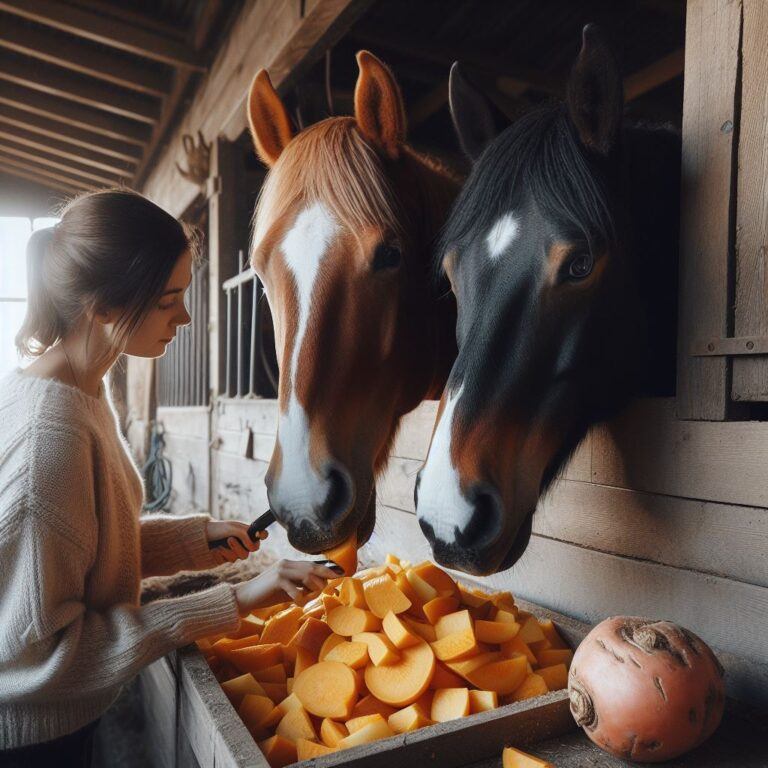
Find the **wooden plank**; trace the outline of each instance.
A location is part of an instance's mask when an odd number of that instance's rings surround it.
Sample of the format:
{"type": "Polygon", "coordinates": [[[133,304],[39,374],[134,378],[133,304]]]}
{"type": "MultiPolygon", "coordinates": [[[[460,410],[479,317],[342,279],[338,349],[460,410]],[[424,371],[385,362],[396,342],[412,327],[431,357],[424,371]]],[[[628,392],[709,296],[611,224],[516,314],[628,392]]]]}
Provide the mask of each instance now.
{"type": "Polygon", "coordinates": [[[624,96],[625,102],[629,102],[683,74],[684,69],[685,53],[683,48],[679,48],[662,57],[654,62],[624,79],[624,96]]]}
{"type": "Polygon", "coordinates": [[[212,514],[219,519],[235,519],[252,522],[269,507],[264,477],[268,468],[268,463],[213,451],[212,456],[212,514]]]}
{"type": "Polygon", "coordinates": [[[31,89],[79,103],[96,109],[151,125],[157,121],[161,105],[155,98],[127,91],[116,92],[114,85],[106,84],[76,73],[64,71],[58,67],[42,62],[20,57],[0,51],[0,79],[31,89]]]}
{"type": "Polygon", "coordinates": [[[96,189],[93,184],[82,179],[76,178],[66,174],[55,172],[28,161],[20,161],[16,157],[8,155],[0,149],[0,167],[9,172],[13,173],[15,169],[26,172],[28,178],[31,173],[39,180],[46,179],[52,182],[56,182],[69,188],[77,190],[87,190],[96,189]]]}
{"type": "Polygon", "coordinates": [[[62,36],[53,37],[50,33],[21,22],[10,16],[5,16],[0,27],[0,47],[43,61],[138,92],[162,98],[169,89],[168,77],[165,72],[144,63],[125,58],[118,58],[111,52],[106,54],[101,48],[62,36]]]}
{"type": "Polygon", "coordinates": [[[243,431],[237,431],[222,429],[220,425],[215,436],[218,452],[243,456],[242,449],[245,432],[250,432],[249,442],[251,447],[251,454],[246,457],[270,463],[274,451],[275,441],[275,435],[262,434],[254,432],[248,427],[243,431]]]}
{"type": "Polygon", "coordinates": [[[684,422],[675,419],[673,399],[650,399],[636,402],[608,426],[593,431],[592,480],[597,483],[653,493],[734,504],[768,507],[768,485],[765,481],[766,449],[768,442],[768,422],[684,422]]]}
{"type": "Polygon", "coordinates": [[[184,44],[160,34],[89,11],[51,0],[0,0],[0,10],[4,11],[53,28],[146,58],[176,66],[182,66],[201,71],[205,69],[198,56],[184,44]]]}
{"type": "Polygon", "coordinates": [[[683,115],[680,298],[678,341],[677,412],[679,418],[721,420],[726,417],[727,395],[727,361],[723,358],[691,358],[690,347],[700,336],[718,338],[728,336],[728,267],[731,250],[730,224],[734,129],[738,118],[734,113],[742,0],[688,0],[686,21],[685,72],[683,115]]]}
{"type": "Polygon", "coordinates": [[[128,144],[69,125],[65,126],[55,120],[4,104],[0,117],[0,123],[6,131],[10,126],[17,133],[19,128],[28,138],[30,132],[38,136],[45,136],[61,144],[88,150],[109,159],[115,159],[134,166],[138,160],[142,151],[135,145],[128,144]]]}
{"type": "Polygon", "coordinates": [[[182,513],[207,510],[209,501],[208,459],[208,440],[194,437],[166,432],[164,435],[165,445],[164,455],[173,465],[172,484],[171,511],[182,513]]]}
{"type": "Polygon", "coordinates": [[[41,184],[49,190],[53,190],[64,193],[67,195],[81,191],[82,188],[71,183],[41,175],[25,168],[6,165],[0,159],[0,171],[11,176],[28,180],[41,184]]]}
{"type": "MultiPolygon", "coordinates": [[[[457,768],[475,760],[499,755],[505,744],[511,741],[523,746],[574,730],[575,724],[570,714],[567,691],[556,691],[540,697],[507,705],[494,710],[434,725],[315,759],[303,764],[319,767],[341,765],[351,768],[390,768],[394,765],[438,764],[447,768],[457,768]]],[[[179,651],[182,685],[180,720],[202,768],[257,768],[268,764],[228,701],[201,654],[192,645],[179,651]]]]}
{"type": "MultiPolygon", "coordinates": [[[[689,628],[715,647],[726,652],[728,692],[732,697],[768,705],[768,664],[768,636],[757,630],[768,622],[768,589],[695,572],[612,555],[533,535],[525,554],[511,570],[476,580],[487,588],[511,590],[514,594],[591,624],[613,615],[636,615],[670,619],[689,628]]],[[[379,561],[389,551],[416,562],[424,557],[428,549],[414,515],[390,508],[378,508],[375,536],[366,547],[367,554],[379,561]]],[[[463,574],[454,574],[461,580],[467,577],[463,574]]]]}
{"type": "Polygon", "coordinates": [[[6,81],[0,81],[0,104],[11,106],[19,110],[28,112],[120,141],[142,146],[149,139],[149,129],[145,125],[78,104],[59,97],[28,89],[6,81]]]}
{"type": "Polygon", "coordinates": [[[563,480],[540,502],[533,520],[534,533],[601,551],[698,571],[768,587],[768,509],[730,505],[644,493],[577,481],[563,480]]]}
{"type": "Polygon", "coordinates": [[[239,266],[237,262],[236,245],[237,193],[236,176],[238,172],[237,146],[218,137],[211,146],[210,176],[217,180],[217,190],[208,200],[209,298],[209,355],[210,389],[214,397],[223,394],[226,386],[226,353],[227,303],[220,286],[228,278],[237,273],[239,266]]]}
{"type": "Polygon", "coordinates": [[[206,406],[185,406],[181,407],[158,407],[155,420],[163,426],[165,432],[177,435],[208,440],[210,409],[206,406]]]}
{"type": "Polygon", "coordinates": [[[142,735],[148,742],[150,754],[154,768],[176,768],[177,694],[176,679],[167,658],[162,658],[144,668],[140,674],[140,686],[142,706],[144,714],[144,729],[142,735]]]}
{"type": "MultiPolygon", "coordinates": [[[[149,143],[134,178],[134,186],[141,187],[150,169],[154,165],[157,154],[161,147],[168,131],[173,122],[178,118],[178,111],[181,100],[185,95],[193,74],[189,68],[176,69],[173,74],[167,96],[163,102],[161,112],[149,143]]],[[[198,52],[203,49],[208,40],[212,27],[221,13],[221,0],[215,0],[204,3],[193,30],[187,36],[190,40],[192,50],[198,52]]]]}
{"type": "Polygon", "coordinates": [[[12,157],[34,169],[40,166],[44,169],[55,169],[71,176],[84,179],[91,185],[104,186],[114,186],[118,181],[119,177],[80,166],[77,162],[58,159],[41,150],[33,151],[29,148],[23,148],[14,142],[4,138],[0,143],[0,154],[12,157]]]}
{"type": "MultiPolygon", "coordinates": [[[[735,316],[734,336],[768,336],[768,48],[765,43],[768,32],[768,4],[760,0],[744,0],[742,43],[742,73],[741,112],[739,131],[738,203],[736,237],[735,316]]],[[[760,356],[751,358],[735,357],[733,361],[732,395],[734,400],[768,402],[768,357],[760,356]]]]}
{"type": "Polygon", "coordinates": [[[179,719],[197,760],[203,768],[269,768],[268,763],[245,726],[236,714],[220,686],[213,676],[204,658],[193,645],[178,651],[181,686],[179,719]]]}
{"type": "MultiPolygon", "coordinates": [[[[230,140],[238,139],[245,126],[244,99],[253,76],[263,66],[273,71],[273,65],[281,71],[293,71],[299,65],[301,56],[314,56],[319,54],[315,47],[318,41],[325,40],[329,29],[337,36],[344,31],[332,22],[341,18],[348,27],[365,9],[371,0],[316,0],[308,5],[305,17],[300,16],[301,5],[290,0],[248,0],[233,24],[229,35],[220,48],[203,87],[199,89],[169,143],[169,148],[154,165],[151,175],[142,186],[143,191],[160,205],[178,215],[195,192],[194,186],[180,179],[174,163],[183,161],[182,135],[200,130],[209,141],[221,133],[230,140]]],[[[277,88],[281,79],[272,79],[277,88]]]]}
{"type": "Polygon", "coordinates": [[[228,399],[220,398],[216,403],[217,428],[234,431],[241,431],[249,427],[253,432],[268,435],[276,435],[278,418],[278,404],[276,399],[228,399]]]}
{"type": "Polygon", "coordinates": [[[42,154],[42,156],[50,155],[72,161],[77,165],[83,165],[96,170],[102,174],[106,173],[117,178],[130,178],[132,171],[130,165],[104,156],[98,153],[82,148],[75,149],[73,145],[49,137],[43,138],[12,126],[6,126],[0,116],[0,140],[10,141],[10,146],[19,145],[42,154]]]}

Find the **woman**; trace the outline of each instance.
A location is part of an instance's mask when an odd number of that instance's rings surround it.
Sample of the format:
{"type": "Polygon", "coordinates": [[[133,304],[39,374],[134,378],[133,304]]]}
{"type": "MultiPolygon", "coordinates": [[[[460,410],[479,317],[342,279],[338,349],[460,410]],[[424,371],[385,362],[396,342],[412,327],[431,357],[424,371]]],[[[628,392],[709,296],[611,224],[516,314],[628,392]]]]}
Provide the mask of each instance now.
{"type": "Polygon", "coordinates": [[[0,765],[89,765],[94,726],[121,689],[140,669],[175,648],[211,634],[236,631],[241,615],[272,600],[296,596],[299,586],[317,590],[338,573],[313,563],[282,561],[250,581],[234,586],[225,583],[195,594],[139,606],[141,577],[209,567],[247,556],[260,545],[249,541],[244,523],[216,521],[204,515],[139,517],[143,499],[142,481],[123,440],[103,380],[120,353],[151,358],[162,356],[179,328],[191,320],[183,303],[194,257],[193,243],[180,222],[146,199],[131,191],[113,190],[90,194],[70,202],[56,227],[34,233],[27,248],[29,307],[16,341],[21,353],[37,357],[26,369],[13,371],[0,384],[0,765]],[[210,550],[208,541],[228,536],[229,549],[210,550]]]}

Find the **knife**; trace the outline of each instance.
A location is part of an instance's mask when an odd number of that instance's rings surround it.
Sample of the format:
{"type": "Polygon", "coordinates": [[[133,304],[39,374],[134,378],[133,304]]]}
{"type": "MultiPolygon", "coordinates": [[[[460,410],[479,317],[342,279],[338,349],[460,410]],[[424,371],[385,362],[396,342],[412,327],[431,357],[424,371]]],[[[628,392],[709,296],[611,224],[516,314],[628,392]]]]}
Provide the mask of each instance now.
{"type": "MultiPolygon", "coordinates": [[[[264,530],[276,521],[275,513],[270,509],[261,515],[251,524],[247,530],[247,534],[253,543],[257,540],[259,532],[264,530]]],[[[228,537],[208,541],[209,549],[214,549],[218,547],[228,547],[228,537]]],[[[343,575],[343,570],[338,564],[331,560],[322,560],[312,561],[316,564],[325,565],[333,570],[340,571],[343,575]]]]}

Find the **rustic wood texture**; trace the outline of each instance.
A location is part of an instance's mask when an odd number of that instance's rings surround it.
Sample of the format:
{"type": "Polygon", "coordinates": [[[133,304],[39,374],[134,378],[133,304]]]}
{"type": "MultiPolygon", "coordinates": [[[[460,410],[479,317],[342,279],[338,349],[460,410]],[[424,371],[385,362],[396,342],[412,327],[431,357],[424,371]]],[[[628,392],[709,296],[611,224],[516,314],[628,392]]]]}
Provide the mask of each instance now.
{"type": "Polygon", "coordinates": [[[731,248],[731,182],[733,170],[733,145],[737,117],[734,113],[741,16],[741,0],[687,0],[683,132],[680,279],[680,303],[678,337],[677,415],[682,419],[725,419],[727,402],[727,362],[725,358],[695,358],[690,355],[691,343],[702,336],[716,338],[726,336],[728,331],[728,273],[731,248]]]}
{"type": "MultiPolygon", "coordinates": [[[[507,589],[519,596],[590,623],[595,623],[609,616],[627,614],[664,618],[678,622],[701,635],[709,643],[727,653],[723,659],[728,671],[728,692],[732,697],[747,701],[768,704],[768,640],[756,628],[764,625],[768,610],[768,592],[765,588],[686,570],[596,551],[534,534],[524,555],[511,570],[476,580],[487,588],[507,589]]],[[[416,562],[430,557],[430,550],[421,533],[414,515],[394,509],[379,507],[375,532],[365,549],[366,558],[378,562],[390,551],[416,562]]],[[[457,578],[467,581],[467,575],[454,573],[457,578]]]]}
{"type": "MultiPolygon", "coordinates": [[[[738,205],[736,235],[735,321],[733,333],[737,336],[768,336],[768,198],[768,64],[768,4],[760,0],[744,0],[742,42],[742,82],[738,158],[738,205]]],[[[768,401],[768,357],[734,357],[732,395],[734,400],[768,401]]]]}
{"type": "Polygon", "coordinates": [[[339,35],[344,31],[333,24],[342,17],[346,26],[351,25],[369,3],[358,0],[315,0],[307,5],[305,16],[301,17],[301,4],[282,0],[248,0],[232,26],[232,31],[222,45],[203,83],[169,142],[169,148],[159,159],[143,187],[143,192],[176,216],[188,205],[197,192],[195,186],[181,180],[175,168],[175,162],[183,160],[181,136],[201,130],[207,141],[213,139],[224,129],[225,136],[231,140],[237,138],[245,126],[244,100],[252,78],[260,68],[274,69],[273,82],[278,88],[283,79],[299,65],[308,53],[316,53],[315,47],[331,28],[339,35]]]}
{"type": "Polygon", "coordinates": [[[209,471],[210,409],[206,406],[195,406],[191,407],[158,407],[156,421],[162,426],[165,443],[164,456],[171,461],[173,468],[171,507],[171,512],[182,512],[201,511],[209,509],[210,490],[209,471]]]}
{"type": "Polygon", "coordinates": [[[148,749],[154,768],[176,768],[177,698],[176,677],[167,658],[162,658],[145,668],[140,674],[141,696],[145,720],[143,735],[147,742],[148,749]]]}

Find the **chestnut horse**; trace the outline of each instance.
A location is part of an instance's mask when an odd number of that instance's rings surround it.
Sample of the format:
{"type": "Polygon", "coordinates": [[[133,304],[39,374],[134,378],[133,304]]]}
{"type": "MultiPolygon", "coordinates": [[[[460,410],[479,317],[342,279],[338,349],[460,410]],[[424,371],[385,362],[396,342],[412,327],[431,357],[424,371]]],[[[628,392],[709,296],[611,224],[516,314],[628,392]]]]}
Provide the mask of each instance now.
{"type": "Polygon", "coordinates": [[[359,52],[354,117],[330,117],[294,135],[289,115],[263,69],[254,79],[248,99],[249,123],[257,154],[270,168],[254,213],[251,264],[263,283],[274,319],[277,357],[280,365],[278,433],[266,480],[270,505],[295,548],[310,553],[326,550],[356,533],[361,544],[369,538],[375,522],[375,475],[384,463],[401,417],[427,397],[439,397],[455,355],[455,303],[446,285],[442,295],[432,280],[431,257],[433,242],[458,191],[458,182],[445,170],[407,146],[404,107],[399,88],[389,69],[369,52],[359,52]]]}
{"type": "Polygon", "coordinates": [[[485,100],[453,66],[450,84],[450,107],[463,147],[475,163],[448,221],[436,256],[450,279],[457,299],[459,353],[445,390],[427,460],[416,482],[417,515],[437,562],[472,573],[487,574],[510,567],[523,554],[531,536],[533,515],[539,499],[592,424],[613,416],[634,394],[669,394],[674,385],[680,138],[668,129],[622,127],[623,92],[619,67],[593,25],[584,28],[582,47],[568,83],[566,100],[536,109],[494,137],[492,118],[485,100]]]}

